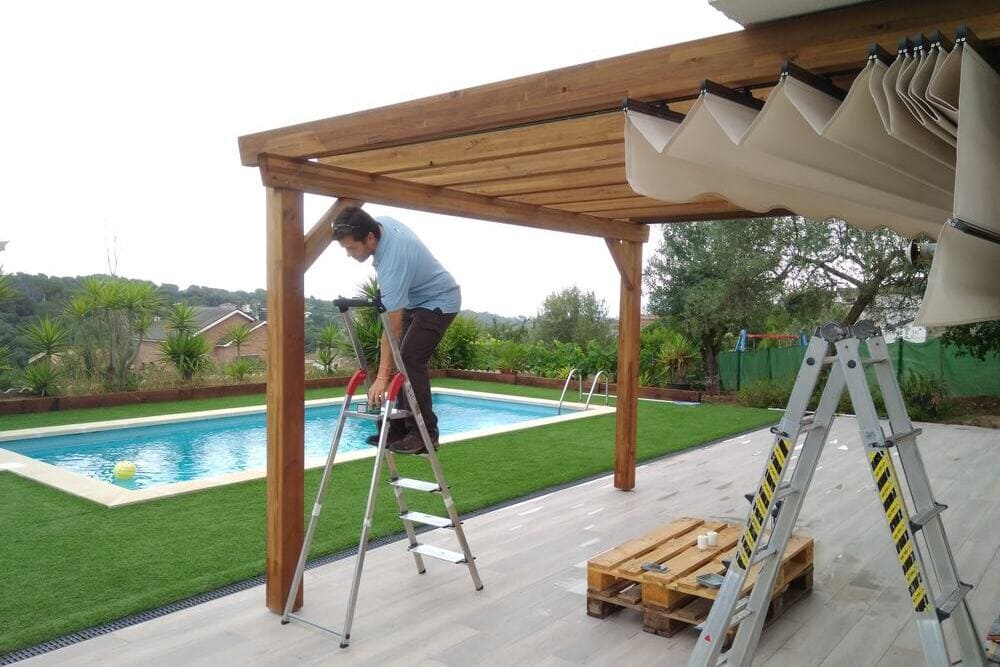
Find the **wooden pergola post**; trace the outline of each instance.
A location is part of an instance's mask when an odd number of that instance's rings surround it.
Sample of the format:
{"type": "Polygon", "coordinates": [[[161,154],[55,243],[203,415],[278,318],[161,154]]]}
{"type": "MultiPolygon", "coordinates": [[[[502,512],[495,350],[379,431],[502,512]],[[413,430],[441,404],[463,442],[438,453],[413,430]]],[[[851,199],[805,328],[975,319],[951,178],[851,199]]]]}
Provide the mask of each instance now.
{"type": "MultiPolygon", "coordinates": [[[[304,507],[304,283],[303,193],[297,191],[268,187],[267,192],[267,292],[268,314],[267,415],[266,576],[266,605],[272,612],[282,613],[303,539],[304,507]]],[[[296,595],[296,609],[302,605],[301,585],[296,595]]]]}
{"type": "Polygon", "coordinates": [[[639,362],[639,335],[641,304],[642,243],[605,239],[620,274],[621,283],[620,290],[619,339],[618,348],[616,434],[614,464],[614,485],[621,490],[632,490],[635,484],[638,390],[639,362]]]}

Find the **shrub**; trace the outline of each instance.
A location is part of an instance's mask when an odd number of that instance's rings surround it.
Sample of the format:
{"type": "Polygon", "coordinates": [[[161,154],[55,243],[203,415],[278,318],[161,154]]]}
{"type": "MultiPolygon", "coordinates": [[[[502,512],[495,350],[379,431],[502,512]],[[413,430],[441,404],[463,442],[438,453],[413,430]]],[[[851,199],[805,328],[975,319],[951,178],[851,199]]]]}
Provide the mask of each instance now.
{"type": "Polygon", "coordinates": [[[174,330],[160,345],[160,351],[163,358],[171,363],[177,370],[184,381],[189,381],[197,374],[205,371],[211,364],[209,356],[210,346],[203,334],[192,334],[179,330],[174,330]]]}
{"type": "Polygon", "coordinates": [[[943,417],[950,413],[953,407],[948,398],[949,393],[947,385],[942,377],[924,374],[914,371],[907,371],[900,388],[911,419],[919,420],[938,419],[943,417]]]}
{"type": "Polygon", "coordinates": [[[36,363],[30,364],[23,370],[23,381],[25,388],[41,396],[53,396],[58,394],[58,372],[49,361],[46,359],[36,363]]]}
{"type": "Polygon", "coordinates": [[[791,384],[770,380],[763,380],[751,385],[740,389],[736,396],[738,403],[751,407],[766,408],[773,407],[782,408],[786,407],[791,393],[791,384]]]}
{"type": "Polygon", "coordinates": [[[225,367],[225,374],[229,377],[237,382],[242,382],[247,376],[260,371],[260,364],[253,359],[245,357],[237,357],[225,367]]]}
{"type": "Polygon", "coordinates": [[[496,342],[493,346],[490,365],[493,369],[505,372],[516,372],[525,370],[527,366],[526,347],[522,344],[507,340],[496,342]]]}
{"type": "Polygon", "coordinates": [[[482,333],[478,324],[472,317],[458,315],[451,323],[436,351],[432,362],[433,366],[438,368],[447,367],[459,369],[473,369],[480,365],[480,358],[478,342],[482,333]]]}
{"type": "Polygon", "coordinates": [[[656,360],[663,369],[666,376],[670,382],[680,384],[687,384],[689,370],[696,365],[699,359],[699,352],[697,346],[686,337],[676,331],[670,331],[660,348],[656,360]]]}

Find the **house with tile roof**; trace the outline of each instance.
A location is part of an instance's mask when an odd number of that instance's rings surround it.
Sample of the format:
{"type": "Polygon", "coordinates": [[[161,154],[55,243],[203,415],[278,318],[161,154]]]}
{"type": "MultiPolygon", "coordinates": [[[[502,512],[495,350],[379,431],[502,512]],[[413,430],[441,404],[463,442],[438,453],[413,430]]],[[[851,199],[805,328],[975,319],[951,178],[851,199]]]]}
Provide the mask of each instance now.
{"type": "MultiPolygon", "coordinates": [[[[230,332],[236,325],[245,324],[251,327],[251,334],[247,341],[240,346],[240,356],[263,359],[266,352],[267,332],[267,320],[258,320],[233,304],[227,303],[217,306],[194,306],[196,332],[204,335],[212,346],[212,360],[219,364],[229,363],[237,357],[236,347],[229,339],[230,332]]],[[[166,326],[166,319],[156,318],[142,340],[137,358],[137,366],[161,361],[160,343],[166,339],[169,332],[166,326]]]]}

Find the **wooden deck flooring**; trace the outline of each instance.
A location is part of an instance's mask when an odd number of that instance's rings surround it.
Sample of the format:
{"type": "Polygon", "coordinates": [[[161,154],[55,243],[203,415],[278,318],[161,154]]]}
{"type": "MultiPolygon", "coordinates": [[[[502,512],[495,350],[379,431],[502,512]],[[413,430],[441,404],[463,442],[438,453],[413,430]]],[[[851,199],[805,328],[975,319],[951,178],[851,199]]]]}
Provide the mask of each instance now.
{"type": "MultiPolygon", "coordinates": [[[[26,667],[49,665],[182,665],[186,667],[236,665],[617,665],[684,664],[698,634],[689,630],[669,639],[642,632],[639,614],[626,609],[602,621],[586,616],[586,559],[664,522],[686,515],[743,521],[748,507],[742,495],[756,488],[772,436],[765,430],[639,467],[636,491],[625,493],[613,489],[610,476],[470,519],[465,525],[486,589],[476,594],[466,569],[432,560],[425,575],[418,576],[402,542],[369,551],[350,648],[342,651],[335,640],[301,624],[282,625],[265,609],[262,586],[24,661],[26,667]]],[[[923,664],[903,583],[852,418],[839,418],[836,422],[796,528],[815,538],[815,589],[764,631],[755,664],[772,666],[897,665],[923,664]]],[[[970,598],[976,620],[984,632],[1000,607],[1000,431],[960,426],[925,425],[920,447],[938,500],[951,506],[943,515],[962,578],[976,587],[970,598]]],[[[307,571],[304,616],[339,628],[354,560],[346,560],[307,571]]],[[[439,530],[425,536],[426,542],[451,547],[451,536],[439,530]]]]}

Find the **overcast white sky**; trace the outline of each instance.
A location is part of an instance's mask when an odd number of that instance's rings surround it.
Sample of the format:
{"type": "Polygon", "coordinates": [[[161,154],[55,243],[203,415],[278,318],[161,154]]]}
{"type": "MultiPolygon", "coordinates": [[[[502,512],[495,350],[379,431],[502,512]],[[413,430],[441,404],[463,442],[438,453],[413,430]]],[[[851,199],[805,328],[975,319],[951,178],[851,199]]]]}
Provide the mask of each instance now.
{"type": "MultiPolygon", "coordinates": [[[[740,29],[703,0],[633,1],[621,6],[589,1],[421,2],[172,2],[5,2],[0,10],[0,61],[3,65],[0,129],[2,133],[0,240],[10,241],[0,259],[5,271],[70,276],[107,271],[106,249],[117,246],[117,274],[159,282],[249,290],[265,287],[264,191],[256,169],[239,166],[237,136],[740,29]]],[[[547,293],[575,283],[605,299],[612,315],[617,315],[619,280],[605,244],[599,239],[371,206],[372,213],[390,212],[415,230],[463,287],[463,307],[509,315],[534,315],[547,293]]],[[[370,271],[331,247],[306,275],[306,294],[324,299],[350,293],[370,271]]],[[[330,199],[306,196],[306,229],[327,209],[330,199]]]]}

